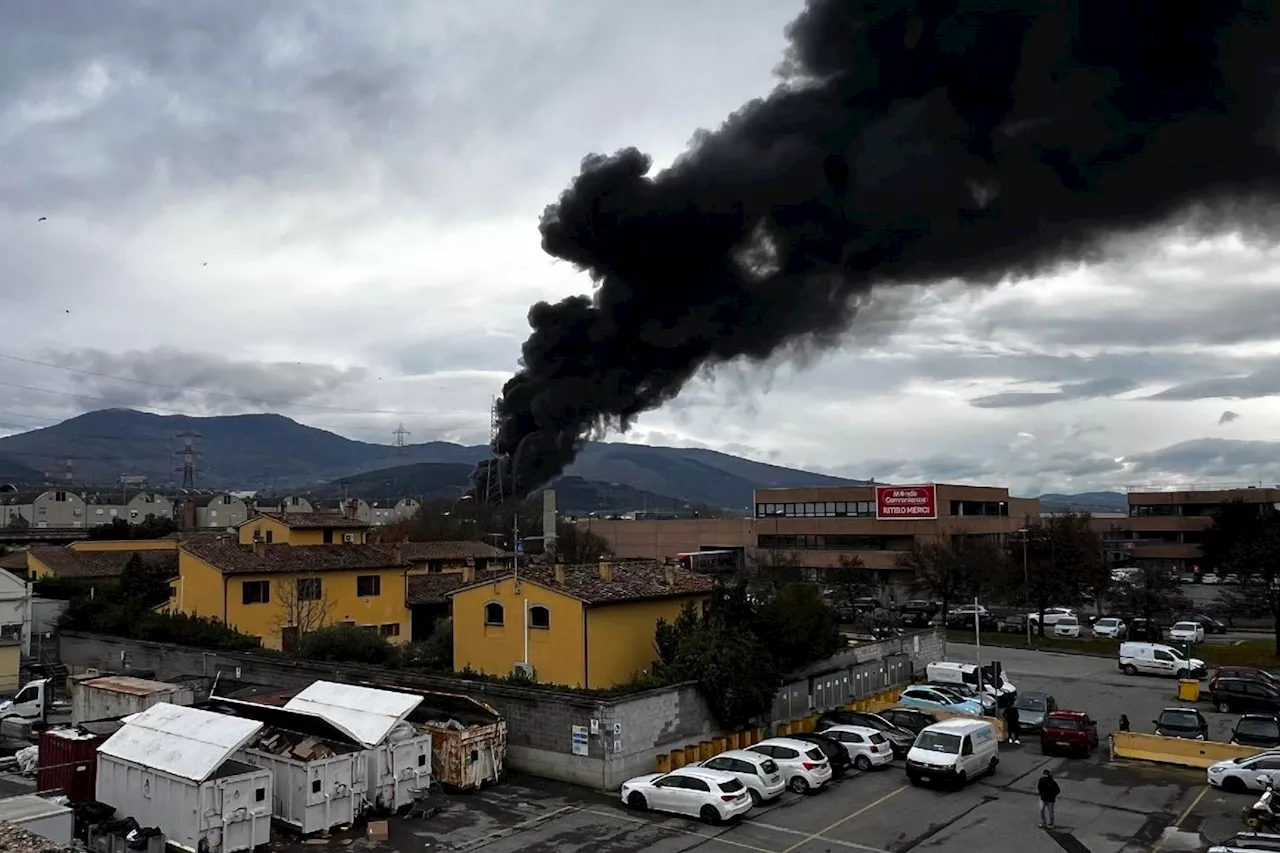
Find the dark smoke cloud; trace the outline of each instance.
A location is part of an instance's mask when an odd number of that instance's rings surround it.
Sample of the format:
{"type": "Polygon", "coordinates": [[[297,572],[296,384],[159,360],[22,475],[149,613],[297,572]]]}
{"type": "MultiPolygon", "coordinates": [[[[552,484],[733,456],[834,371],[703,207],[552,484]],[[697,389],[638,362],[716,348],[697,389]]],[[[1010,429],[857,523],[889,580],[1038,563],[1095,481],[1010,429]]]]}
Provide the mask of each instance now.
{"type": "MultiPolygon", "coordinates": [[[[857,303],[873,288],[957,279],[979,284],[1035,276],[1065,263],[1095,260],[1108,239],[1197,214],[1187,227],[1210,231],[1260,223],[1280,192],[1275,115],[1280,35],[1268,0],[1120,0],[953,0],[946,2],[812,0],[788,31],[791,42],[780,85],[770,96],[747,104],[716,132],[702,132],[675,165],[651,177],[649,159],[634,148],[585,158],[580,175],[541,218],[544,250],[590,273],[596,293],[533,306],[521,369],[504,387],[495,449],[503,495],[525,495],[564,470],[586,435],[627,426],[635,417],[672,399],[699,369],[737,359],[760,361],[791,350],[834,345],[854,319],[857,303]]],[[[491,472],[482,466],[475,479],[482,489],[491,472]]]]}

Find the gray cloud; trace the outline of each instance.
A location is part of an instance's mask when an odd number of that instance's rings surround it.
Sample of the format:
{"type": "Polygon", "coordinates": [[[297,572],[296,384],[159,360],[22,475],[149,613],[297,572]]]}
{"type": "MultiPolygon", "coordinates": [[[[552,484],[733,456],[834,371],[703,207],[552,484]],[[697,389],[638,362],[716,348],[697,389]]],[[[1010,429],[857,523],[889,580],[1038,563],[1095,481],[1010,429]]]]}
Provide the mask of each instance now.
{"type": "Polygon", "coordinates": [[[1234,483],[1264,483],[1268,485],[1280,482],[1280,442],[1203,438],[1185,441],[1147,453],[1137,454],[1126,459],[1135,473],[1166,476],[1170,474],[1201,478],[1201,482],[1234,483]]]}
{"type": "Polygon", "coordinates": [[[1180,383],[1146,398],[1153,400],[1176,400],[1180,401],[1204,399],[1255,399],[1280,395],[1280,360],[1270,359],[1253,372],[1230,376],[1225,376],[1180,383]]]}
{"type": "Polygon", "coordinates": [[[1140,384],[1131,379],[1122,377],[1101,377],[1096,379],[1061,385],[1057,391],[1049,392],[1006,392],[987,395],[969,400],[970,405],[979,408],[1021,408],[1039,406],[1069,400],[1079,400],[1113,396],[1133,390],[1140,384]]]}
{"type": "Polygon", "coordinates": [[[1223,411],[1218,421],[1218,425],[1222,425],[1231,423],[1239,419],[1241,415],[1233,411],[1227,410],[1228,411],[1223,411]]]}

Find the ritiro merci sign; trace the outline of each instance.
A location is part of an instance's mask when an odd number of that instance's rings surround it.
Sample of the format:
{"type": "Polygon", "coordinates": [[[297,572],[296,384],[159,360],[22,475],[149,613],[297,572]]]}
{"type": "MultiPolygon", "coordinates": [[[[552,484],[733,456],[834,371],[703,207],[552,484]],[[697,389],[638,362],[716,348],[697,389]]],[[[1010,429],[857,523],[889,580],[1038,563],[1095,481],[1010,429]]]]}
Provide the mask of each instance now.
{"type": "Polygon", "coordinates": [[[920,519],[937,519],[936,485],[930,484],[926,485],[894,486],[876,486],[875,497],[877,519],[885,520],[920,519]]]}

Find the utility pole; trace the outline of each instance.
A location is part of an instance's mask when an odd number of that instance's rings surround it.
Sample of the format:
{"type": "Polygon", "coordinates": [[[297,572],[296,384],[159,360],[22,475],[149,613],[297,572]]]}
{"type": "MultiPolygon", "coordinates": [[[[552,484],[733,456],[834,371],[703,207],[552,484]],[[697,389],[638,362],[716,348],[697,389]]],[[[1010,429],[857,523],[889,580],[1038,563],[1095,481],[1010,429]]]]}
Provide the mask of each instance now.
{"type": "Polygon", "coordinates": [[[181,473],[183,478],[182,488],[189,491],[195,488],[194,480],[197,467],[197,458],[203,454],[196,450],[194,444],[195,440],[202,438],[201,434],[191,431],[187,431],[175,436],[183,442],[182,448],[174,453],[182,459],[182,465],[174,470],[181,473]]]}

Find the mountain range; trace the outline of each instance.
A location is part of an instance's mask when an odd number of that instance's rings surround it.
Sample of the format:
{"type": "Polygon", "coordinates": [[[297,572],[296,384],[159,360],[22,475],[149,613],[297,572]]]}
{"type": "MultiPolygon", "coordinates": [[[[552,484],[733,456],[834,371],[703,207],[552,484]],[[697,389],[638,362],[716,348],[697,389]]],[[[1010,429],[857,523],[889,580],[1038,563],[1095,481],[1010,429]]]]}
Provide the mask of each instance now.
{"type": "MultiPolygon", "coordinates": [[[[144,476],[154,488],[180,483],[179,434],[196,434],[198,488],[282,492],[344,479],[350,494],[360,494],[359,483],[387,497],[394,489],[406,489],[399,494],[460,493],[474,464],[490,454],[487,446],[432,442],[395,447],[353,440],[273,414],[252,414],[203,418],[145,413],[127,409],[109,409],[87,413],[48,427],[0,438],[0,471],[11,472],[3,481],[37,483],[62,479],[66,458],[72,459],[72,477],[77,483],[112,484],[122,475],[144,476]],[[408,467],[388,479],[387,470],[408,467]],[[420,492],[410,491],[413,481],[423,486],[420,492]],[[423,464],[437,467],[413,470],[423,464]]],[[[631,509],[652,505],[703,504],[745,512],[751,505],[755,488],[856,484],[860,481],[766,464],[710,450],[589,441],[565,475],[566,483],[587,505],[568,508],[631,509]]]]}

